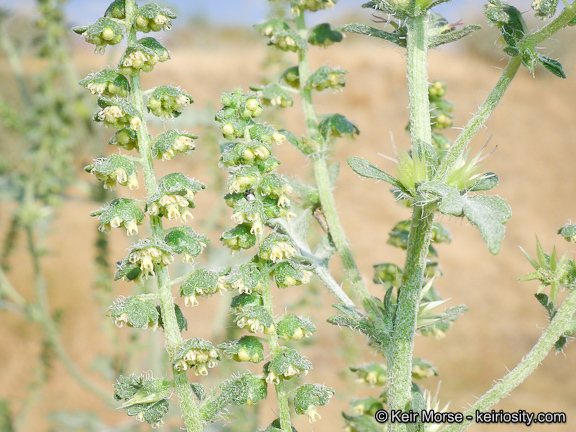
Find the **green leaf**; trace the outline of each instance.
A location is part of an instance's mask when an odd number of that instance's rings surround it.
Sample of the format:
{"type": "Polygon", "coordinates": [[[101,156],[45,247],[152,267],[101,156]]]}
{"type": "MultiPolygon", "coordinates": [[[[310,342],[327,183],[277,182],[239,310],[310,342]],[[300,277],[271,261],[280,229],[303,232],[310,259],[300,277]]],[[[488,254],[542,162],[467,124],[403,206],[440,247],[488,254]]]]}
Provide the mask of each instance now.
{"type": "Polygon", "coordinates": [[[562,78],[566,78],[566,75],[560,62],[547,57],[537,53],[537,61],[543,66],[550,72],[556,76],[562,78]]]}
{"type": "Polygon", "coordinates": [[[463,198],[463,208],[464,214],[471,223],[478,228],[489,249],[492,254],[497,254],[500,249],[505,233],[505,228],[504,224],[511,216],[511,207],[501,198],[496,196],[476,195],[468,198],[463,198]]]}
{"type": "Polygon", "coordinates": [[[363,159],[355,157],[350,157],[346,160],[348,164],[356,174],[368,178],[372,178],[380,181],[384,181],[400,189],[400,190],[404,190],[404,188],[400,182],[394,177],[370,164],[369,162],[363,159]]]}
{"type": "Polygon", "coordinates": [[[325,47],[337,42],[341,42],[343,38],[343,34],[339,31],[335,29],[329,24],[324,23],[318,25],[311,29],[308,41],[311,45],[321,46],[325,47]]]}
{"type": "Polygon", "coordinates": [[[341,30],[348,33],[353,33],[368,36],[379,38],[396,44],[402,47],[406,47],[406,43],[405,39],[401,39],[399,34],[396,32],[391,33],[374,28],[363,24],[356,23],[353,23],[342,26],[341,30]]]}
{"type": "Polygon", "coordinates": [[[473,32],[482,28],[482,26],[476,24],[472,24],[466,26],[459,30],[454,30],[431,37],[428,44],[429,48],[433,48],[449,43],[454,42],[465,37],[473,32]]]}

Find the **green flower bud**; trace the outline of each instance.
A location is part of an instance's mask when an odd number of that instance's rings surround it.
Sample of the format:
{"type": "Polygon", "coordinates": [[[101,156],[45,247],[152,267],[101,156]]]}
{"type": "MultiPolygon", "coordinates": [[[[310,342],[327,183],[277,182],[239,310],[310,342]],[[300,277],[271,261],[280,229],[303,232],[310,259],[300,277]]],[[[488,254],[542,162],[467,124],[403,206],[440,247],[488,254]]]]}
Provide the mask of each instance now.
{"type": "Polygon", "coordinates": [[[204,376],[208,374],[208,369],[216,366],[220,357],[215,347],[209,342],[201,338],[192,338],[184,341],[177,351],[172,360],[173,365],[176,370],[182,371],[195,367],[195,374],[204,376]]]}
{"type": "Polygon", "coordinates": [[[382,263],[374,265],[374,275],[373,282],[375,283],[384,285],[387,288],[394,286],[399,287],[401,277],[403,273],[402,269],[395,264],[391,263],[382,263]]]}
{"type": "MultiPolygon", "coordinates": [[[[264,210],[263,203],[259,200],[255,199],[249,200],[244,198],[239,200],[234,210],[234,212],[231,218],[234,223],[239,224],[248,224],[251,226],[250,233],[255,235],[262,232],[264,227],[263,223],[266,221],[263,217],[264,210]]],[[[255,198],[253,194],[251,198],[255,198]]],[[[249,198],[250,194],[248,194],[249,198]]]]}
{"type": "Polygon", "coordinates": [[[282,218],[289,219],[295,217],[295,214],[289,211],[290,205],[290,201],[286,202],[287,201],[282,201],[283,207],[279,205],[280,200],[266,197],[262,201],[264,208],[264,214],[267,219],[282,218]]]}
{"type": "Polygon", "coordinates": [[[165,160],[170,160],[178,154],[185,154],[195,149],[194,140],[199,136],[185,133],[181,133],[175,130],[169,130],[159,135],[154,141],[152,145],[152,154],[154,158],[165,160]]]}
{"type": "Polygon", "coordinates": [[[226,280],[226,284],[230,286],[233,289],[238,290],[239,294],[250,294],[253,292],[258,292],[262,289],[264,281],[264,277],[255,263],[247,263],[240,266],[227,275],[226,280]]]}
{"type": "Polygon", "coordinates": [[[349,72],[342,69],[336,68],[336,69],[326,66],[322,66],[311,75],[306,85],[311,89],[318,91],[322,91],[328,88],[335,92],[341,91],[345,85],[344,75],[349,72]]]}
{"type": "Polygon", "coordinates": [[[155,64],[159,61],[159,57],[155,51],[141,44],[138,44],[134,46],[129,46],[121,58],[118,67],[119,71],[124,75],[133,75],[142,72],[151,72],[155,64]]]}
{"type": "Polygon", "coordinates": [[[316,26],[310,30],[308,41],[311,45],[314,45],[322,47],[326,47],[331,45],[334,43],[343,41],[344,34],[331,26],[330,24],[325,23],[316,26]]]}
{"type": "Polygon", "coordinates": [[[264,372],[266,376],[266,381],[270,384],[279,384],[281,378],[287,380],[299,375],[306,375],[312,367],[312,363],[300,355],[296,350],[290,349],[285,349],[285,350],[272,359],[272,360],[264,365],[264,372]]]}
{"type": "Polygon", "coordinates": [[[132,296],[127,298],[121,297],[114,302],[107,310],[106,315],[114,319],[114,324],[118,327],[122,327],[125,322],[130,327],[146,330],[149,326],[153,330],[157,329],[159,325],[159,315],[154,304],[143,296],[132,296]]]}
{"type": "Polygon", "coordinates": [[[305,337],[308,338],[312,336],[312,333],[316,331],[315,325],[308,319],[291,314],[288,314],[281,318],[277,323],[276,327],[278,336],[284,340],[299,340],[305,337]]]}
{"type": "Polygon", "coordinates": [[[300,51],[306,49],[307,42],[295,31],[291,29],[286,30],[274,33],[269,39],[268,44],[273,46],[283,51],[288,51],[295,52],[300,51]]]}
{"type": "Polygon", "coordinates": [[[290,207],[290,201],[287,195],[292,193],[292,189],[285,178],[280,175],[272,173],[264,176],[263,177],[258,189],[261,194],[278,200],[278,205],[281,207],[290,207]]]}
{"type": "Polygon", "coordinates": [[[351,367],[350,368],[351,371],[356,373],[358,376],[357,383],[368,384],[372,387],[376,385],[380,386],[384,386],[387,380],[387,369],[386,365],[377,363],[370,363],[359,366],[351,367]]]}
{"type": "Polygon", "coordinates": [[[159,31],[163,30],[166,31],[171,29],[172,25],[171,20],[176,18],[176,15],[170,10],[165,8],[161,8],[156,4],[152,3],[139,8],[137,11],[134,23],[135,30],[147,33],[151,31],[159,31]]]}
{"type": "Polygon", "coordinates": [[[443,98],[446,93],[446,84],[438,80],[434,80],[429,86],[428,91],[430,101],[434,101],[443,98]]]}
{"type": "Polygon", "coordinates": [[[292,10],[295,14],[299,15],[301,11],[308,10],[312,12],[325,9],[332,8],[337,0],[292,0],[291,2],[292,10]]]}
{"type": "Polygon", "coordinates": [[[155,89],[150,98],[147,107],[149,112],[158,117],[166,119],[172,119],[181,115],[186,106],[194,102],[191,96],[187,93],[173,86],[160,86],[155,89]]]}
{"type": "Polygon", "coordinates": [[[137,133],[134,129],[128,128],[124,128],[116,132],[116,133],[109,141],[109,145],[116,145],[125,149],[128,150],[138,149],[138,140],[137,133]]]}
{"type": "Polygon", "coordinates": [[[431,377],[438,376],[438,372],[433,366],[432,364],[420,358],[414,358],[412,362],[412,379],[422,379],[431,377]]]}
{"type": "Polygon", "coordinates": [[[334,138],[340,138],[344,137],[349,138],[359,135],[360,132],[358,128],[341,114],[326,115],[320,123],[319,130],[323,137],[327,140],[334,138]]]}
{"type": "Polygon", "coordinates": [[[113,18],[122,20],[125,19],[125,0],[114,0],[109,6],[105,12],[104,16],[109,18],[113,18]]]}
{"type": "Polygon", "coordinates": [[[257,294],[249,294],[245,293],[234,297],[231,302],[230,308],[232,312],[238,314],[247,309],[255,307],[259,307],[263,305],[263,301],[261,296],[257,294]]]}
{"type": "Polygon", "coordinates": [[[107,127],[122,128],[129,127],[135,130],[141,125],[141,120],[138,112],[135,107],[125,100],[112,100],[102,97],[98,99],[98,105],[103,109],[94,115],[94,121],[103,123],[107,127]]]}
{"type": "Polygon", "coordinates": [[[154,428],[162,426],[164,417],[168,411],[169,405],[167,400],[172,393],[171,382],[160,379],[154,379],[150,372],[139,376],[133,375],[127,376],[120,376],[117,382],[114,386],[115,389],[114,398],[119,401],[123,401],[122,408],[126,409],[126,414],[137,419],[142,422],[145,421],[154,428]]]}
{"type": "Polygon", "coordinates": [[[84,168],[86,172],[92,174],[100,181],[104,182],[104,188],[114,190],[117,183],[123,186],[127,186],[131,189],[138,189],[137,170],[135,164],[127,158],[118,154],[114,154],[108,157],[95,159],[93,164],[89,165],[84,168]]]}
{"type": "Polygon", "coordinates": [[[83,37],[89,43],[95,45],[95,52],[99,54],[103,54],[107,45],[117,45],[123,38],[123,28],[117,23],[111,19],[104,17],[100,18],[94,23],[88,26],[80,27],[74,27],[72,30],[83,37]]]}
{"type": "Polygon", "coordinates": [[[126,230],[128,235],[133,235],[138,233],[138,225],[141,225],[145,219],[145,215],[144,211],[140,209],[134,200],[123,198],[118,198],[110,202],[106,207],[91,213],[90,216],[99,216],[99,220],[101,224],[98,229],[103,232],[109,233],[112,228],[124,227],[126,230]]]}
{"type": "Polygon", "coordinates": [[[383,409],[383,403],[381,399],[373,397],[364,398],[352,401],[351,404],[354,414],[358,416],[363,415],[367,415],[373,417],[377,411],[383,409]]]}
{"type": "Polygon", "coordinates": [[[237,341],[235,341],[224,343],[218,346],[218,348],[224,351],[229,357],[238,362],[243,362],[241,361],[257,363],[262,361],[264,357],[263,349],[263,345],[257,337],[251,336],[244,336],[237,341]]]}
{"type": "Polygon", "coordinates": [[[207,187],[203,184],[180,173],[172,173],[165,176],[160,179],[157,191],[150,197],[147,203],[147,211],[150,215],[164,217],[168,219],[175,219],[180,218],[184,223],[189,218],[194,218],[188,209],[196,207],[193,200],[196,193],[207,187]]]}
{"type": "MultiPolygon", "coordinates": [[[[262,375],[256,375],[249,372],[239,376],[234,376],[230,379],[224,381],[220,386],[220,395],[206,402],[203,407],[203,411],[214,412],[220,415],[223,407],[231,403],[237,406],[242,405],[254,405],[267,397],[267,384],[262,375]]],[[[218,418],[217,414],[214,419],[218,418]]]]}
{"type": "Polygon", "coordinates": [[[299,69],[297,65],[286,70],[281,77],[288,86],[298,89],[300,88],[300,86],[299,69]]]}
{"type": "Polygon", "coordinates": [[[276,83],[272,83],[262,87],[251,87],[251,89],[257,90],[259,96],[262,100],[265,105],[270,106],[278,106],[284,108],[292,106],[294,101],[290,94],[276,83]]]}
{"type": "Polygon", "coordinates": [[[279,18],[275,18],[260,24],[254,25],[254,28],[262,35],[266,37],[270,38],[276,34],[290,29],[290,26],[283,20],[279,18]]]}
{"type": "Polygon", "coordinates": [[[276,266],[273,271],[273,276],[278,288],[285,288],[291,286],[297,286],[308,283],[312,275],[311,266],[306,265],[293,261],[284,261],[276,266]]]}
{"type": "Polygon", "coordinates": [[[196,233],[190,226],[179,226],[165,230],[166,234],[164,240],[173,250],[177,254],[183,254],[183,262],[190,263],[194,261],[194,258],[198,257],[209,242],[209,240],[206,236],[196,233]]]}
{"type": "MultiPolygon", "coordinates": [[[[257,333],[272,334],[275,330],[274,320],[263,306],[257,305],[250,306],[246,305],[247,306],[241,306],[231,307],[236,315],[234,321],[239,328],[244,328],[252,333],[257,333]]],[[[251,298],[244,298],[245,301],[255,301],[251,298]]],[[[241,296],[238,296],[233,300],[232,304],[239,302],[235,299],[241,296]]],[[[240,294],[243,296],[247,296],[247,294],[240,294]]]]}
{"type": "Polygon", "coordinates": [[[326,406],[331,398],[335,393],[333,389],[324,385],[316,384],[306,384],[297,388],[294,397],[294,408],[297,414],[302,415],[307,415],[310,423],[313,423],[321,418],[316,409],[316,407],[326,406]]]}
{"type": "Polygon", "coordinates": [[[258,256],[262,259],[274,262],[281,260],[289,259],[296,256],[297,252],[291,240],[288,236],[274,232],[266,237],[262,243],[258,252],[258,256]]]}
{"type": "Polygon", "coordinates": [[[260,180],[260,173],[257,167],[241,167],[233,172],[228,181],[228,188],[231,193],[243,193],[253,188],[260,180]]]}
{"type": "Polygon", "coordinates": [[[568,224],[558,230],[558,234],[559,234],[567,241],[574,243],[576,243],[576,224],[568,224]]]}
{"type": "Polygon", "coordinates": [[[182,284],[180,288],[180,296],[184,297],[186,307],[190,304],[193,306],[198,306],[197,296],[207,297],[215,294],[218,292],[222,294],[226,291],[225,276],[215,271],[201,268],[194,271],[182,284]]]}
{"type": "Polygon", "coordinates": [[[150,276],[155,276],[155,272],[159,267],[163,267],[174,262],[173,251],[168,244],[161,240],[149,238],[141,240],[130,247],[128,254],[120,264],[115,276],[115,280],[122,278],[130,280],[135,280],[130,278],[130,271],[135,268],[140,268],[140,273],[136,276],[139,280],[141,276],[146,279],[150,276]]]}
{"type": "Polygon", "coordinates": [[[164,62],[170,59],[170,55],[169,52],[159,41],[152,37],[148,37],[137,40],[138,44],[150,50],[154,53],[155,57],[158,62],[164,62]]]}
{"type": "Polygon", "coordinates": [[[79,84],[83,86],[93,94],[97,94],[99,96],[110,97],[108,98],[119,97],[124,98],[128,96],[130,89],[129,83],[126,77],[114,70],[106,69],[99,72],[90,74],[85,78],[79,81],[79,84]]]}
{"type": "Polygon", "coordinates": [[[249,249],[255,246],[256,240],[255,235],[251,233],[251,226],[249,225],[243,224],[224,232],[220,238],[221,242],[228,247],[233,251],[238,251],[241,249],[249,249]]]}

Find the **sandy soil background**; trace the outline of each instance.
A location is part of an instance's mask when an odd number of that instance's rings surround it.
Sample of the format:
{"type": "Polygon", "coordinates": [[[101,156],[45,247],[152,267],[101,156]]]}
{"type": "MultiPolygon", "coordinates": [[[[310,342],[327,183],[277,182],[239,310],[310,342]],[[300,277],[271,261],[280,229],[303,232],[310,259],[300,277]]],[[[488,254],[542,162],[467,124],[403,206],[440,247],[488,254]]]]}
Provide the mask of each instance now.
{"type": "MultiPolygon", "coordinates": [[[[548,322],[543,308],[533,299],[536,283],[520,284],[514,278],[531,270],[518,245],[534,253],[536,233],[547,251],[554,246],[572,256],[575,249],[555,234],[558,228],[576,215],[574,168],[576,158],[574,110],[576,69],[571,57],[565,63],[568,80],[559,80],[540,71],[536,79],[523,69],[485,129],[474,140],[473,154],[491,138],[488,148],[499,147],[485,162],[485,168],[499,174],[500,184],[494,192],[507,200],[514,212],[499,256],[491,256],[476,230],[461,220],[441,218],[453,235],[453,244],[438,247],[444,275],[435,285],[445,298],[451,298],[449,305],[465,304],[471,308],[441,341],[419,336],[416,341],[416,355],[432,361],[441,377],[424,382],[433,391],[441,381],[440,396],[443,403],[450,402],[450,411],[462,411],[518,362],[533,345],[548,322]]],[[[393,156],[392,140],[398,148],[410,145],[404,131],[407,118],[405,60],[401,50],[378,41],[349,37],[342,45],[326,50],[312,49],[312,66],[331,65],[349,70],[345,92],[318,96],[316,102],[319,113],[340,112],[356,123],[362,133],[356,140],[339,142],[331,160],[342,164],[335,193],[343,224],[364,277],[374,295],[383,295],[380,287],[371,284],[373,264],[390,261],[402,264],[402,256],[386,243],[388,232],[398,220],[409,218],[409,212],[396,204],[385,185],[358,178],[344,163],[347,156],[360,156],[385,169],[394,169],[379,153],[393,156]]],[[[96,355],[108,355],[113,349],[105,333],[102,306],[93,299],[93,247],[97,222],[87,216],[96,204],[69,198],[58,212],[49,240],[52,253],[42,263],[50,285],[51,307],[63,310],[63,342],[81,367],[88,370],[96,355]]],[[[266,54],[262,40],[236,37],[209,42],[202,36],[196,35],[171,50],[173,60],[160,66],[144,80],[146,85],[170,83],[184,87],[197,101],[189,110],[198,113],[216,109],[221,92],[249,86],[274,72],[260,69],[266,54]]],[[[330,431],[342,429],[341,413],[350,398],[369,393],[355,385],[343,358],[351,355],[356,363],[379,360],[358,335],[323,324],[334,312],[330,295],[319,287],[320,295],[308,295],[303,287],[277,293],[277,312],[305,296],[313,305],[307,309],[320,329],[304,351],[316,368],[307,376],[307,382],[322,382],[338,390],[329,406],[320,410],[324,420],[310,427],[304,420],[297,423],[298,430],[330,431]]],[[[537,371],[495,409],[564,412],[569,416],[566,425],[534,425],[529,431],[573,431],[576,427],[575,345],[568,345],[564,354],[550,354],[537,371]]],[[[498,78],[502,64],[459,51],[439,50],[430,55],[430,79],[441,79],[448,84],[447,98],[456,103],[455,126],[462,126],[498,78]]],[[[32,373],[31,366],[39,350],[39,328],[4,310],[0,314],[3,347],[0,351],[0,397],[12,397],[17,411],[32,373]]],[[[33,409],[28,426],[30,431],[50,431],[49,413],[55,410],[99,412],[110,425],[124,421],[123,413],[111,410],[72,381],[59,362],[55,361],[50,379],[33,409]]],[[[198,228],[213,220],[212,210],[221,200],[217,187],[226,173],[214,171],[214,143],[198,140],[195,154],[158,165],[160,173],[180,170],[215,187],[198,195],[193,225],[198,228]]],[[[222,327],[215,324],[220,297],[204,301],[200,308],[186,310],[190,327],[185,336],[222,337],[222,327]]],[[[286,144],[277,150],[282,173],[309,181],[312,164],[286,144]]],[[[32,297],[31,267],[21,243],[9,277],[25,297],[32,297]]],[[[100,68],[104,59],[79,46],[76,61],[81,76],[100,68]]],[[[298,135],[303,132],[301,111],[297,106],[279,113],[275,119],[298,135]]],[[[128,241],[117,231],[112,237],[114,261],[122,257],[128,241]]],[[[524,426],[503,425],[475,426],[470,431],[522,431],[524,426]]],[[[261,408],[261,426],[274,417],[273,404],[261,408]]],[[[0,214],[3,229],[12,206],[2,203],[0,214]]],[[[219,265],[228,258],[212,252],[212,264],[219,265]]],[[[117,284],[117,296],[130,294],[127,285],[117,284]]],[[[211,232],[212,248],[219,248],[218,232],[211,232]]],[[[86,181],[93,181],[79,170],[86,161],[78,160],[79,176],[86,181]]],[[[90,376],[109,386],[97,373],[89,372],[90,376]]],[[[70,190],[69,196],[81,195],[77,187],[70,190]]],[[[336,258],[333,263],[335,274],[341,274],[336,258]]],[[[6,72],[7,64],[2,58],[0,66],[6,72]]],[[[194,113],[183,118],[194,121],[194,113]]],[[[117,330],[126,337],[127,328],[117,330]]],[[[290,66],[296,57],[287,56],[290,66]]],[[[141,189],[132,195],[140,198],[141,189]]],[[[455,138],[457,129],[448,133],[455,138]]]]}

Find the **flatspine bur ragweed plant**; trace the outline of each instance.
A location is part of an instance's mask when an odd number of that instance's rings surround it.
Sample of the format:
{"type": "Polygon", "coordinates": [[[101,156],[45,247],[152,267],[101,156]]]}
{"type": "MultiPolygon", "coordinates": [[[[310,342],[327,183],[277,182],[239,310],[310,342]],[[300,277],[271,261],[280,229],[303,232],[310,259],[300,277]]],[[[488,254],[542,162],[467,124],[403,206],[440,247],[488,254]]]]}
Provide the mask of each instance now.
{"type": "MultiPolygon", "coordinates": [[[[498,83],[453,143],[441,133],[452,124],[453,104],[447,100],[447,86],[440,81],[429,82],[427,69],[428,49],[461,40],[480,26],[451,24],[431,8],[447,0],[368,1],[363,7],[388,16],[380,21],[392,27],[392,32],[356,23],[337,28],[327,23],[307,27],[308,14],[335,6],[336,0],[288,0],[291,16],[271,19],[255,27],[274,49],[294,54],[298,61],[273,83],[250,87],[255,93],[245,94],[239,89],[221,96],[222,109],[215,115],[226,143],[222,144],[219,164],[229,172],[225,202],[232,210],[233,227],[221,234],[221,243],[235,253],[256,249],[249,261],[220,271],[197,266],[186,274],[173,278],[168,269],[177,256],[190,265],[202,252],[209,240],[186,224],[191,220],[195,197],[206,185],[180,172],[156,178],[153,160],[167,161],[194,150],[196,135],[171,129],[152,138],[147,126],[147,113],[166,121],[178,117],[193,100],[191,95],[176,86],[163,85],[144,91],[139,75],[152,72],[156,64],[171,59],[168,51],[151,33],[170,29],[174,13],[153,3],[138,8],[133,0],[115,0],[94,24],[73,29],[101,53],[109,46],[128,41],[116,68],[108,68],[85,77],[80,83],[99,98],[94,121],[116,130],[109,143],[118,147],[118,153],[96,160],[85,168],[109,189],[121,187],[140,191],[139,171],[144,179],[145,199],[118,197],[91,215],[98,218],[101,233],[118,228],[130,236],[142,234],[118,264],[115,277],[139,284],[151,279],[157,282],[157,291],[118,298],[106,312],[117,326],[163,331],[172,377],[156,378],[149,372],[118,377],[114,395],[128,415],[156,427],[162,425],[174,392],[179,402],[186,430],[200,432],[209,424],[227,418],[230,405],[253,405],[268,397],[268,388],[273,385],[278,417],[264,431],[293,432],[292,411],[315,422],[335,391],[326,385],[309,383],[290,388],[313,368],[311,363],[290,343],[312,336],[317,327],[307,318],[288,311],[278,318],[273,302],[272,281],[280,289],[307,284],[315,274],[337,300],[338,313],[328,322],[361,332],[385,361],[351,366],[359,382],[380,389],[378,396],[353,400],[345,419],[349,432],[413,430],[400,422],[379,425],[373,417],[377,411],[447,411],[418,381],[438,373],[428,361],[412,357],[416,332],[441,338],[466,307],[457,305],[439,313],[437,309],[445,303],[433,285],[442,274],[434,244],[450,242],[450,233],[434,219],[439,215],[464,218],[477,228],[491,253],[498,254],[512,210],[503,198],[488,193],[499,183],[495,173],[482,171],[481,154],[470,156],[469,143],[496,107],[521,65],[533,72],[538,64],[560,78],[566,77],[560,63],[537,50],[537,45],[568,25],[576,24],[576,5],[568,2],[557,13],[557,0],[533,2],[536,15],[550,22],[532,33],[518,10],[500,0],[490,0],[485,9],[486,17],[501,33],[504,53],[510,57],[498,83]],[[394,176],[361,159],[350,157],[347,164],[359,175],[389,183],[396,198],[411,210],[411,218],[394,225],[388,243],[406,251],[405,265],[376,263],[373,283],[384,286],[384,295],[373,296],[363,280],[338,217],[333,190],[337,180],[339,166],[328,162],[337,139],[358,137],[360,130],[342,114],[317,114],[313,98],[314,92],[344,90],[347,70],[325,66],[310,70],[309,46],[327,47],[343,41],[345,32],[377,37],[405,49],[408,81],[410,150],[398,150],[394,176]],[[185,306],[198,306],[205,296],[234,291],[230,309],[235,326],[250,333],[218,345],[198,337],[182,339],[187,323],[184,313],[174,302],[172,290],[177,285],[185,306]],[[272,147],[287,140],[312,161],[315,185],[309,185],[280,175],[272,147]],[[258,121],[266,105],[291,108],[295,97],[301,98],[306,133],[301,137],[258,121]],[[203,377],[227,357],[237,362],[262,363],[262,373],[237,373],[208,392],[201,383],[189,383],[187,371],[203,377]],[[350,296],[331,273],[327,264],[335,253],[340,257],[352,290],[350,296]],[[315,218],[324,232],[320,241],[310,245],[310,223],[315,218]],[[185,224],[164,229],[165,219],[185,224]]],[[[549,314],[550,324],[536,345],[518,365],[463,414],[486,411],[522,382],[537,366],[553,346],[560,351],[575,332],[574,315],[576,308],[576,265],[573,260],[544,252],[538,243],[536,259],[525,253],[535,270],[520,279],[541,281],[537,298],[549,314]],[[570,290],[562,301],[561,290],[570,290]]],[[[451,432],[469,427],[470,419],[457,424],[419,424],[418,430],[451,432]]],[[[562,237],[574,243],[576,235],[574,224],[560,229],[562,237]]]]}

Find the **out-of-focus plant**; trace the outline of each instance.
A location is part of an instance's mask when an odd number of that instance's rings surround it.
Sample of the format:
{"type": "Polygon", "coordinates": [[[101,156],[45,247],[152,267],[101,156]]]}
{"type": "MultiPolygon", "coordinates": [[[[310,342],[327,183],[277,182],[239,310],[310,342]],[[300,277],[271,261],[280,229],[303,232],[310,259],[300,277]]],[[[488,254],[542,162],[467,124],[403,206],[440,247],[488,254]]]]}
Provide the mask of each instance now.
{"type": "Polygon", "coordinates": [[[45,244],[51,225],[65,194],[65,190],[75,178],[73,156],[88,151],[83,144],[94,131],[87,119],[84,97],[77,87],[75,73],[67,46],[67,29],[62,11],[62,2],[54,0],[39,0],[38,6],[39,17],[32,27],[34,55],[42,62],[43,72],[29,72],[22,64],[27,53],[22,50],[9,34],[8,15],[2,12],[0,30],[0,45],[8,61],[16,86],[7,88],[0,101],[0,121],[4,135],[11,138],[3,141],[3,158],[0,169],[0,181],[2,185],[2,200],[11,201],[15,204],[2,245],[0,268],[0,292],[2,309],[19,314],[42,329],[41,353],[33,370],[37,371],[18,415],[8,414],[12,408],[7,400],[3,402],[2,409],[9,430],[23,430],[32,408],[49,376],[49,372],[55,356],[80,385],[105,399],[106,394],[101,385],[89,377],[71,358],[61,340],[59,312],[52,309],[49,303],[49,288],[42,266],[43,257],[50,253],[45,244]],[[30,299],[22,295],[21,288],[10,281],[10,268],[20,235],[24,236],[27,251],[32,261],[34,298],[30,299]],[[10,90],[17,91],[18,95],[8,94],[10,90]]]}

